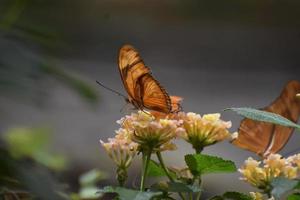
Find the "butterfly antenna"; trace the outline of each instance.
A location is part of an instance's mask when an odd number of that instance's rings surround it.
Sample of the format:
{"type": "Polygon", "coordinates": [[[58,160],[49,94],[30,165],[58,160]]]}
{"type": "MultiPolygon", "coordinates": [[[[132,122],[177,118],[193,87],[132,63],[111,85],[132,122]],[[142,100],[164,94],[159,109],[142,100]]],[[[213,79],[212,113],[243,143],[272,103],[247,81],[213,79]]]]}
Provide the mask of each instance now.
{"type": "Polygon", "coordinates": [[[96,79],[96,83],[103,87],[104,88],[118,95],[119,96],[123,97],[123,98],[127,99],[127,97],[119,92],[108,87],[104,85],[98,81],[96,79]]]}
{"type": "Polygon", "coordinates": [[[129,104],[126,102],[127,103],[123,106],[122,107],[120,110],[120,113],[122,113],[127,106],[129,104]]]}

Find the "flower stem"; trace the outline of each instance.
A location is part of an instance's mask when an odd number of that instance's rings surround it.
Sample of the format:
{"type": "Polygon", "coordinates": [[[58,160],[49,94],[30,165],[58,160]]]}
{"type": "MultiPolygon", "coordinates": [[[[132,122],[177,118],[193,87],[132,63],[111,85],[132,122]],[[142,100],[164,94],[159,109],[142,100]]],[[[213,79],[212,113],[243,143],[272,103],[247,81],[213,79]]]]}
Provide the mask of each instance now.
{"type": "Polygon", "coordinates": [[[140,191],[144,191],[145,187],[145,182],[147,174],[147,172],[151,156],[152,150],[150,150],[146,152],[146,155],[144,151],[143,153],[143,170],[142,174],[140,187],[140,191]]]}
{"type": "MultiPolygon", "coordinates": [[[[175,182],[174,178],[171,176],[168,169],[164,163],[163,159],[162,158],[161,152],[157,151],[156,155],[157,155],[159,161],[161,166],[163,169],[165,173],[171,182],[175,182]]],[[[182,193],[178,193],[181,198],[181,199],[185,200],[185,198],[182,193]]]]}
{"type": "MultiPolygon", "coordinates": [[[[201,191],[197,193],[196,200],[200,200],[202,193],[202,191],[201,191]]],[[[198,179],[199,183],[199,187],[201,190],[202,185],[202,181],[200,175],[198,179]]]]}
{"type": "Polygon", "coordinates": [[[119,183],[119,186],[123,187],[128,176],[127,174],[127,170],[126,167],[119,167],[117,170],[117,179],[119,183]]]}
{"type": "Polygon", "coordinates": [[[271,190],[272,189],[268,188],[264,190],[264,192],[268,197],[269,198],[273,197],[272,196],[271,194],[271,190]]]}
{"type": "Polygon", "coordinates": [[[158,151],[156,154],[160,163],[161,166],[171,182],[175,182],[174,178],[170,175],[169,171],[165,165],[163,160],[162,157],[161,153],[158,151]]]}
{"type": "Polygon", "coordinates": [[[197,154],[201,154],[201,153],[203,149],[204,148],[197,148],[195,149],[196,153],[197,154]]]}
{"type": "MultiPolygon", "coordinates": [[[[201,190],[202,184],[201,175],[198,176],[198,181],[199,187],[201,190]]],[[[202,193],[202,191],[201,191],[197,193],[196,200],[200,200],[202,193]]],[[[204,149],[202,148],[197,148],[196,150],[196,154],[201,154],[202,150],[204,149]]]]}

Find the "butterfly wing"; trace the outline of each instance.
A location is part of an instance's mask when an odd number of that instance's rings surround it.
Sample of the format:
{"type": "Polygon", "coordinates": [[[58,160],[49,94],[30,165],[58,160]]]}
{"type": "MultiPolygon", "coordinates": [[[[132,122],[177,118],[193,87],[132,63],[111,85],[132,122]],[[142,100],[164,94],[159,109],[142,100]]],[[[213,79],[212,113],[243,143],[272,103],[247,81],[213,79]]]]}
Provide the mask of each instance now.
{"type": "Polygon", "coordinates": [[[136,93],[137,94],[139,93],[140,98],[142,99],[142,106],[148,109],[157,111],[165,113],[170,113],[172,110],[171,100],[170,97],[165,90],[159,83],[158,81],[153,78],[150,74],[146,74],[140,78],[139,81],[136,93]]]}
{"type": "Polygon", "coordinates": [[[176,112],[180,111],[180,103],[183,98],[177,97],[170,97],[164,88],[160,85],[158,81],[154,79],[149,68],[145,66],[145,65],[139,54],[132,46],[128,45],[124,45],[119,52],[119,69],[122,80],[125,88],[129,96],[129,100],[138,108],[142,109],[145,108],[156,111],[165,113],[176,112]]]}
{"type": "Polygon", "coordinates": [[[140,77],[146,74],[151,73],[149,68],[145,66],[143,61],[139,55],[139,54],[132,46],[128,45],[124,45],[119,51],[119,71],[125,88],[128,94],[130,99],[132,99],[136,101],[140,101],[140,97],[136,95],[138,81],[140,77]]]}
{"type": "MultiPolygon", "coordinates": [[[[261,156],[265,156],[271,153],[276,153],[282,149],[288,141],[294,129],[287,127],[285,127],[264,122],[260,122],[249,119],[244,119],[241,123],[239,129],[239,136],[231,142],[241,148],[249,150],[261,156]]],[[[297,122],[300,112],[300,101],[296,98],[296,94],[300,92],[300,82],[296,81],[290,81],[285,87],[279,97],[269,106],[263,109],[263,110],[275,113],[280,115],[294,122],[297,122]]]]}

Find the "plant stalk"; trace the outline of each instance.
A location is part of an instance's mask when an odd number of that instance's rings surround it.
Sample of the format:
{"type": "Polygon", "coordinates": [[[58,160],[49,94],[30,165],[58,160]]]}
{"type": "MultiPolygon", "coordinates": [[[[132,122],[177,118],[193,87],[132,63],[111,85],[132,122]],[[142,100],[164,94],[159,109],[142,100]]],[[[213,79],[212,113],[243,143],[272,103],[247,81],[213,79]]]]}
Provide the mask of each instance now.
{"type": "MultiPolygon", "coordinates": [[[[201,175],[199,175],[198,180],[199,187],[201,190],[202,184],[201,175]]],[[[201,191],[197,193],[196,200],[200,200],[202,193],[202,191],[201,191]]],[[[199,149],[200,148],[196,149],[196,154],[201,154],[201,153],[203,150],[203,148],[199,149]]]]}
{"type": "MultiPolygon", "coordinates": [[[[196,200],[200,200],[202,193],[202,191],[201,191],[197,193],[196,200]]],[[[201,177],[200,175],[198,179],[199,185],[200,190],[202,186],[202,182],[201,177]]]]}
{"type": "Polygon", "coordinates": [[[140,191],[144,191],[145,189],[145,182],[147,174],[147,172],[151,156],[152,150],[148,150],[145,155],[145,152],[141,153],[143,154],[143,170],[142,174],[140,187],[140,191]]]}
{"type": "MultiPolygon", "coordinates": [[[[158,151],[156,154],[158,158],[159,162],[165,173],[171,182],[175,182],[174,178],[170,175],[169,171],[164,163],[161,153],[161,152],[158,151]]],[[[180,193],[178,193],[182,200],[185,200],[185,198],[182,193],[178,192],[180,193]]]]}

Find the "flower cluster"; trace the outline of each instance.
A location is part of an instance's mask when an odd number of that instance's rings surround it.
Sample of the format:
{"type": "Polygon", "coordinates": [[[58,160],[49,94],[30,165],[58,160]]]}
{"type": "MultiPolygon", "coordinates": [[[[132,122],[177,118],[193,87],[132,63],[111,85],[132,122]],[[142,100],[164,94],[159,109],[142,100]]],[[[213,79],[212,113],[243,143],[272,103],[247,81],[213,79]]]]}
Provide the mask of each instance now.
{"type": "Polygon", "coordinates": [[[137,113],[133,113],[129,116],[125,116],[125,117],[118,121],[122,127],[131,132],[130,139],[138,144],[139,144],[139,151],[157,151],[172,150],[176,149],[175,144],[171,143],[171,140],[175,138],[179,133],[183,131],[180,127],[181,121],[168,119],[157,119],[152,115],[144,111],[140,111],[137,113]]]}
{"type": "Polygon", "coordinates": [[[133,142],[129,139],[129,132],[125,129],[120,128],[120,129],[116,131],[116,134],[115,138],[110,138],[109,137],[108,142],[104,143],[101,139],[100,142],[110,157],[116,164],[119,168],[128,168],[137,152],[137,144],[133,142]]]}
{"type": "Polygon", "coordinates": [[[176,146],[171,141],[178,136],[191,143],[196,150],[202,149],[206,146],[216,143],[230,137],[230,134],[228,130],[231,126],[231,122],[227,122],[220,120],[220,114],[207,114],[202,117],[198,114],[181,112],[170,118],[154,117],[156,116],[144,111],[137,111],[139,112],[128,115],[117,121],[121,126],[120,130],[116,131],[116,135],[115,138],[110,138],[108,143],[101,142],[110,157],[115,161],[118,166],[128,166],[136,153],[136,151],[152,151],[152,152],[176,149],[176,146]]]}
{"type": "Polygon", "coordinates": [[[249,183],[253,186],[264,190],[269,187],[272,180],[277,177],[284,177],[289,179],[293,179],[297,178],[299,172],[299,168],[300,154],[286,159],[281,156],[282,155],[276,154],[271,154],[263,161],[263,165],[261,165],[261,162],[253,159],[251,157],[247,159],[241,169],[238,170],[242,173],[243,177],[241,179],[249,183]]]}
{"type": "Polygon", "coordinates": [[[230,134],[228,130],[231,126],[231,121],[226,122],[220,119],[220,114],[208,114],[201,116],[197,114],[190,112],[188,113],[179,113],[179,117],[183,122],[184,133],[181,135],[183,139],[192,144],[194,149],[197,151],[200,151],[206,146],[214,144],[217,142],[230,138],[230,134]]]}
{"type": "MultiPolygon", "coordinates": [[[[230,137],[228,129],[231,127],[231,123],[220,120],[220,114],[209,114],[202,117],[200,115],[193,113],[174,113],[165,116],[161,115],[158,116],[145,111],[138,111],[137,113],[133,113],[124,117],[117,122],[121,126],[119,130],[117,130],[114,138],[109,138],[107,143],[100,141],[103,146],[110,157],[117,164],[117,177],[121,185],[123,184],[127,177],[127,169],[131,163],[134,157],[138,152],[142,152],[143,156],[148,155],[150,160],[151,153],[155,153],[160,154],[161,151],[170,150],[176,150],[176,145],[171,141],[177,137],[183,138],[188,142],[192,144],[193,148],[197,151],[207,146],[223,140],[230,137]]],[[[191,173],[186,169],[182,170],[175,170],[181,179],[190,180],[191,178],[191,173]]]]}
{"type": "Polygon", "coordinates": [[[101,140],[100,141],[101,144],[104,148],[108,154],[111,159],[116,163],[117,169],[117,181],[118,179],[120,185],[123,186],[127,178],[127,170],[136,154],[138,145],[132,141],[131,141],[129,137],[130,133],[125,129],[120,128],[120,129],[116,131],[116,135],[115,138],[109,138],[107,143],[106,141],[106,143],[101,140]]]}

